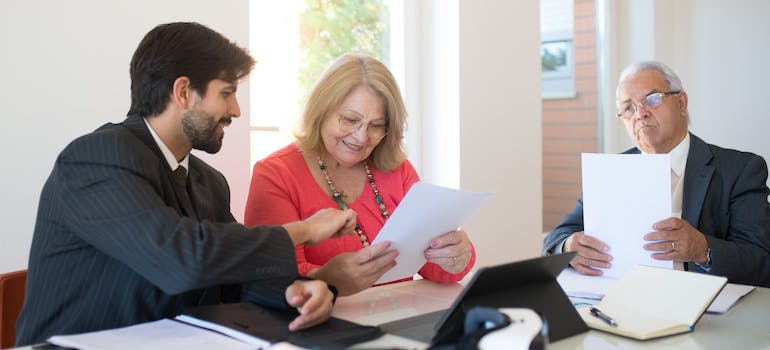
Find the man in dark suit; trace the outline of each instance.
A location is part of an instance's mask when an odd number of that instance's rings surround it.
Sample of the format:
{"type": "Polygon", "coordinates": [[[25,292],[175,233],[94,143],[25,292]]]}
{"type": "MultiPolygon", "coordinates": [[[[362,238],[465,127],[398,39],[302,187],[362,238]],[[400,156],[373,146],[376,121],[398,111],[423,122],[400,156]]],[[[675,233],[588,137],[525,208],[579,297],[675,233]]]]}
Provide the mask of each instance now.
{"type": "MultiPolygon", "coordinates": [[[[763,158],[751,153],[721,148],[706,143],[688,131],[687,95],[677,75],[668,67],[658,62],[644,62],[628,66],[621,75],[617,89],[618,117],[622,119],[630,136],[638,146],[624,153],[670,153],[672,162],[672,217],[653,224],[644,239],[650,241],[642,247],[651,252],[654,259],[681,262],[687,270],[728,277],[730,282],[770,287],[770,205],[768,201],[767,166],[763,158]]],[[[581,198],[572,212],[544,239],[543,254],[577,251],[577,255],[571,262],[571,266],[581,273],[600,276],[603,272],[597,268],[610,268],[612,257],[605,243],[583,232],[583,211],[581,198]]]]}
{"type": "Polygon", "coordinates": [[[73,141],[62,151],[42,191],[29,262],[25,302],[17,323],[18,346],[44,341],[51,335],[78,333],[125,326],[178,315],[184,306],[243,300],[299,310],[300,315],[288,326],[293,331],[325,321],[331,315],[334,293],[324,282],[299,278],[294,251],[296,244],[313,244],[334,235],[352,233],[356,215],[350,211],[326,210],[304,221],[275,226],[247,228],[235,222],[229,208],[229,188],[223,175],[190,153],[192,148],[214,153],[220,149],[225,127],[241,114],[235,95],[239,80],[249,74],[255,64],[249,53],[213,30],[196,23],[171,23],[157,26],[144,37],[131,60],[131,108],[123,123],[106,125],[73,141]]]}

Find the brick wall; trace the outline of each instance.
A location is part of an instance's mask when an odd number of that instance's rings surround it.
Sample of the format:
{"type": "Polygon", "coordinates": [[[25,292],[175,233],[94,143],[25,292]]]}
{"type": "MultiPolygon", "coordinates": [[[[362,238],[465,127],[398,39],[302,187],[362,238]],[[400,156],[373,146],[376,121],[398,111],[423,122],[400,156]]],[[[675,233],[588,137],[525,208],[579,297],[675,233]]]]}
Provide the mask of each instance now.
{"type": "Polygon", "coordinates": [[[581,193],[581,179],[580,156],[582,152],[598,152],[597,63],[596,12],[594,0],[574,0],[574,77],[577,97],[568,99],[542,100],[543,114],[543,232],[550,231],[559,223],[564,215],[572,210],[581,193]]]}

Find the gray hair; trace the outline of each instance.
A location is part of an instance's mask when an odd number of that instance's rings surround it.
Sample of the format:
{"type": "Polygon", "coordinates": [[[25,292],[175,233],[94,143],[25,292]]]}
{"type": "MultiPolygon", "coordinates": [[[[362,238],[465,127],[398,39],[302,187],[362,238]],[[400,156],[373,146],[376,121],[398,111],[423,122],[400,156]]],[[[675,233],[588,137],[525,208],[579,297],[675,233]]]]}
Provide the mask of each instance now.
{"type": "Polygon", "coordinates": [[[616,90],[616,99],[619,99],[619,89],[623,82],[630,77],[642,71],[653,70],[658,72],[663,75],[664,79],[668,85],[668,89],[671,91],[682,91],[684,90],[680,79],[676,73],[668,66],[658,61],[645,61],[634,63],[628,66],[621,72],[616,90]]]}

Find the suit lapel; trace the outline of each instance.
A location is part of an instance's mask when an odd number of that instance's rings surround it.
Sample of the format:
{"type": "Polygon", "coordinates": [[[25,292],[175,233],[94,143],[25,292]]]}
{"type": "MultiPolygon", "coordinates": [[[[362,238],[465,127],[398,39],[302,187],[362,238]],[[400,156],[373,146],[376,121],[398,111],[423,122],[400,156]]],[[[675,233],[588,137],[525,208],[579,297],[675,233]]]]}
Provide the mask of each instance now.
{"type": "Polygon", "coordinates": [[[168,171],[171,171],[160,149],[153,138],[142,117],[134,115],[126,117],[122,125],[129,130],[150,149],[151,149],[156,156],[165,164],[168,171]]]}
{"type": "Polygon", "coordinates": [[[682,218],[690,223],[693,227],[698,228],[698,224],[705,197],[714,172],[714,167],[707,165],[713,157],[706,143],[691,133],[691,143],[686,166],[683,193],[683,209],[682,218]]]}
{"type": "MultiPolygon", "coordinates": [[[[134,115],[127,117],[122,124],[128,129],[149,148],[150,148],[162,163],[165,170],[166,182],[169,182],[173,190],[178,203],[182,210],[181,215],[187,216],[197,220],[198,216],[186,190],[177,184],[176,180],[163,154],[146,125],[142,117],[134,115]]],[[[190,186],[188,178],[188,187],[190,186]]]]}

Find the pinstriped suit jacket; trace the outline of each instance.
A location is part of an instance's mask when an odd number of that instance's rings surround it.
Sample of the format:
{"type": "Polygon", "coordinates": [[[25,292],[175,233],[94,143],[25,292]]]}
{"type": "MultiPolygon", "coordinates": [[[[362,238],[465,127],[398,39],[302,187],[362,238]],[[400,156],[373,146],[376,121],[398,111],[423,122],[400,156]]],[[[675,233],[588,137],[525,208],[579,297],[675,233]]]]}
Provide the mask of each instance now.
{"type": "Polygon", "coordinates": [[[221,284],[243,284],[243,300],[285,307],[284,290],[298,275],[293,245],[286,231],[281,226],[248,228],[236,223],[229,209],[229,187],[220,173],[191,154],[187,192],[176,183],[167,163],[141,117],[130,116],[119,124],[106,124],[95,131],[73,141],[61,153],[42,191],[30,254],[25,302],[16,326],[18,345],[40,342],[55,334],[70,334],[119,327],[178,315],[182,306],[217,302],[221,284]]]}
{"type": "MultiPolygon", "coordinates": [[[[682,218],[705,235],[712,253],[712,265],[708,273],[727,277],[729,282],[770,287],[770,204],[768,200],[769,189],[766,184],[768,172],[766,163],[762,157],[751,153],[721,148],[707,143],[691,133],[691,142],[686,165],[683,193],[682,218]]],[[[564,241],[574,232],[583,231],[583,209],[581,196],[572,213],[566,215],[560,224],[544,238],[543,255],[547,254],[557,245],[564,241]]],[[[705,273],[704,269],[693,263],[684,265],[688,270],[705,273]]],[[[639,154],[637,147],[623,153],[639,154]]]]}

